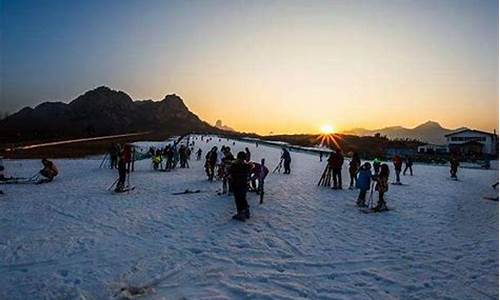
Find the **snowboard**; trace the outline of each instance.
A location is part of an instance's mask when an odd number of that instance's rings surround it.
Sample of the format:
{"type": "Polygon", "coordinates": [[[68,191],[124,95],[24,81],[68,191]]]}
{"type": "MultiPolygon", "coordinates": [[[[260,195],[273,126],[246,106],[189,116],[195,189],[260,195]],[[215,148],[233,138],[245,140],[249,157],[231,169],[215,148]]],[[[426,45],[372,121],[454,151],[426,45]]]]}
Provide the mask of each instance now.
{"type": "Polygon", "coordinates": [[[400,186],[407,185],[400,182],[399,183],[397,182],[391,182],[391,185],[398,185],[400,186]]]}

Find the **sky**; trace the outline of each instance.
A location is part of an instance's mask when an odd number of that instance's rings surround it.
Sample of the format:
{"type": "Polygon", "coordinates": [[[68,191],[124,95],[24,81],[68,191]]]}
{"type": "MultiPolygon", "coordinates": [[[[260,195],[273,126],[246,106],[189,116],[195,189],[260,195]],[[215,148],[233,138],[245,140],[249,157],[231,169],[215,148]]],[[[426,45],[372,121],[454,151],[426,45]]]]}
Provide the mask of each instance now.
{"type": "Polygon", "coordinates": [[[320,127],[329,124],[338,131],[361,127],[372,129],[395,125],[413,127],[428,120],[434,120],[449,128],[465,126],[490,131],[498,128],[498,1],[423,0],[419,1],[396,0],[263,1],[211,0],[207,1],[107,0],[66,1],[62,0],[0,0],[0,112],[14,112],[25,106],[34,106],[45,101],[70,101],[86,91],[103,85],[126,92],[134,99],[160,100],[172,92],[181,96],[189,109],[212,125],[218,119],[237,130],[264,134],[273,133],[317,133],[320,127]]]}

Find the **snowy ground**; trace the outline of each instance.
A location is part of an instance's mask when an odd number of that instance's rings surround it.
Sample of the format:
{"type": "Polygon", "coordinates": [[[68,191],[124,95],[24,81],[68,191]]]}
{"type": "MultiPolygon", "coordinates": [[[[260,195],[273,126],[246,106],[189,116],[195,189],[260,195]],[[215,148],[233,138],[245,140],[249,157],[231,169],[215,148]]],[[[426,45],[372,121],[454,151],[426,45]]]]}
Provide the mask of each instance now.
{"type": "MultiPolygon", "coordinates": [[[[315,186],[324,167],[317,156],[305,153],[292,153],[292,175],[272,174],[267,179],[265,204],[259,206],[256,194],[249,195],[253,218],[244,224],[230,219],[235,210],[232,197],[215,195],[221,184],[206,182],[201,161],[191,161],[191,168],[165,173],[154,173],[148,160],[137,163],[130,182],[138,188],[129,194],[113,195],[105,190],[116,178],[116,172],[98,168],[101,159],[56,160],[61,175],[52,183],[43,185],[0,185],[6,194],[0,198],[0,299],[114,299],[125,295],[124,287],[147,287],[140,299],[480,299],[496,299],[498,295],[498,202],[481,199],[485,195],[496,195],[490,185],[498,180],[498,170],[460,169],[458,182],[448,180],[448,167],[416,165],[415,177],[403,176],[404,186],[391,186],[386,200],[393,211],[379,214],[363,214],[353,204],[358,192],[349,190],[337,191],[315,186]],[[186,189],[202,189],[206,193],[176,196],[170,194],[186,189]]],[[[204,151],[215,144],[228,144],[235,152],[248,145],[255,161],[265,157],[272,168],[278,163],[280,149],[241,142],[220,142],[216,139],[208,144],[196,140],[196,149],[201,146],[204,151]]],[[[29,176],[41,166],[38,161],[5,161],[7,173],[17,176],[29,176]]]]}

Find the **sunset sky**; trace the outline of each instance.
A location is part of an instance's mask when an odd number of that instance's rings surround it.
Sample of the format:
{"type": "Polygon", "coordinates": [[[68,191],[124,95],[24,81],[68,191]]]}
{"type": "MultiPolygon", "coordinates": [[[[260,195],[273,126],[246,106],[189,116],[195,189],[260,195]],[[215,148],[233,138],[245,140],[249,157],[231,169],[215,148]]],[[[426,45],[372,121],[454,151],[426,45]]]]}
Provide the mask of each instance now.
{"type": "Polygon", "coordinates": [[[162,99],[166,94],[175,93],[181,96],[190,109],[212,125],[218,119],[237,130],[264,133],[316,133],[323,124],[332,124],[338,131],[356,127],[375,128],[393,125],[412,127],[429,120],[434,120],[449,128],[464,126],[491,131],[498,126],[498,1],[469,1],[387,1],[232,1],[139,1],[13,1],[1,0],[0,85],[0,111],[13,112],[25,106],[32,106],[44,101],[69,101],[88,90],[103,85],[126,92],[134,99],[162,99]]]}

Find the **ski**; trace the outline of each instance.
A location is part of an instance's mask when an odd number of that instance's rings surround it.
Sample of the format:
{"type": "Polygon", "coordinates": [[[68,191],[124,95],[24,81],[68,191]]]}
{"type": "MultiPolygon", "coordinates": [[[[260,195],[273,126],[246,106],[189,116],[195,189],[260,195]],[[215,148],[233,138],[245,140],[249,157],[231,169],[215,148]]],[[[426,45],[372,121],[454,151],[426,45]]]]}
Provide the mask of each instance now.
{"type": "Polygon", "coordinates": [[[388,208],[378,211],[374,210],[373,208],[363,207],[358,209],[360,210],[359,211],[366,214],[375,213],[380,213],[390,211],[394,209],[390,209],[388,208]]]}
{"type": "Polygon", "coordinates": [[[178,195],[191,194],[200,193],[204,191],[198,190],[192,190],[186,189],[186,190],[182,192],[176,192],[171,194],[174,195],[178,195]]]}
{"type": "Polygon", "coordinates": [[[118,191],[114,190],[113,193],[119,194],[132,191],[135,190],[135,186],[132,186],[132,187],[121,189],[123,190],[118,191]]]}
{"type": "Polygon", "coordinates": [[[492,197],[484,196],[483,199],[487,200],[496,201],[498,202],[499,201],[499,197],[492,197]]]}

